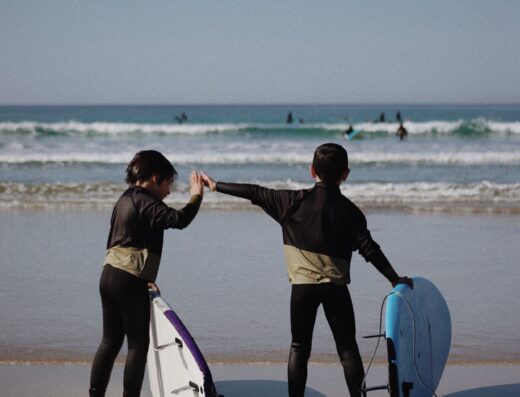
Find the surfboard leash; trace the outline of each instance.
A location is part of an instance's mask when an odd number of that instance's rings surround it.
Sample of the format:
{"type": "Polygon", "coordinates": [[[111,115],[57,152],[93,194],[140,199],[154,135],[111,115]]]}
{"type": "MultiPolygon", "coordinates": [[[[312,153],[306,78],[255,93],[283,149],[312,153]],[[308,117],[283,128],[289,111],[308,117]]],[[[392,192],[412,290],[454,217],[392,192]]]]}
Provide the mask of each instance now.
{"type": "Polygon", "coordinates": [[[415,320],[414,313],[408,300],[399,292],[394,292],[392,291],[385,296],[382,301],[380,310],[379,329],[377,337],[377,343],[364,376],[362,384],[364,389],[367,391],[369,390],[365,388],[365,382],[380,344],[381,337],[383,336],[382,331],[383,311],[386,301],[390,296],[394,294],[404,301],[412,318],[413,337],[413,341],[412,346],[413,346],[414,368],[416,374],[423,387],[431,393],[433,397],[438,397],[436,393],[432,389],[427,386],[420,375],[417,367],[416,354],[416,343],[415,320]]]}
{"type": "Polygon", "coordinates": [[[377,353],[380,343],[382,335],[383,337],[382,330],[382,324],[383,310],[385,303],[387,299],[392,293],[388,293],[383,299],[380,310],[379,328],[376,346],[370,360],[362,382],[363,388],[365,385],[366,379],[373,363],[373,361],[377,353]]]}
{"type": "Polygon", "coordinates": [[[410,313],[412,318],[413,336],[413,342],[412,347],[413,345],[414,368],[417,377],[421,383],[424,388],[431,392],[434,397],[438,397],[436,393],[427,386],[420,375],[417,367],[416,354],[416,335],[415,318],[414,313],[410,304],[406,298],[399,292],[391,292],[389,295],[395,294],[396,295],[405,302],[408,309],[410,313]]]}

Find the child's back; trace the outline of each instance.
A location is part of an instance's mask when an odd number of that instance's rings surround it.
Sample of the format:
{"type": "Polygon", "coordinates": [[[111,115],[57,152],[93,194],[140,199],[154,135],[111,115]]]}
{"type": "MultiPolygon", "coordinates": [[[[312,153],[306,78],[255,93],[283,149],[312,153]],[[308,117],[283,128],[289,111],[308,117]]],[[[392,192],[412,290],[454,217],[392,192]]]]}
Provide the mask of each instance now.
{"type": "Polygon", "coordinates": [[[310,175],[318,181],[310,190],[275,190],[256,185],[217,182],[203,174],[204,181],[212,190],[251,200],[252,203],[259,206],[282,226],[285,257],[289,279],[292,285],[290,312],[292,340],[288,368],[289,397],[303,397],[307,375],[307,363],[310,356],[313,330],[318,307],[322,305],[335,340],[337,350],[351,396],[360,396],[361,383],[364,375],[363,366],[355,337],[355,321],[353,308],[347,285],[350,281],[350,265],[352,252],[356,250],[371,263],[393,284],[400,282],[412,283],[409,279],[399,277],[369,232],[364,214],[347,198],[341,194],[339,186],[349,175],[347,151],[338,144],[326,144],[316,148],[310,175]]]}

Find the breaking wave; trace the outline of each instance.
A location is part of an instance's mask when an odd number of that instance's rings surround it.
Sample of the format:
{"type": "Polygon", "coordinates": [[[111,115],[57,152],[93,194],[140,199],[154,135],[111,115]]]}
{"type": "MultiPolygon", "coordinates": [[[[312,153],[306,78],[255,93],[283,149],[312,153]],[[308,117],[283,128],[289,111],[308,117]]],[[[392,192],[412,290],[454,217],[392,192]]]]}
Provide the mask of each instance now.
{"type": "MultiPolygon", "coordinates": [[[[42,136],[69,135],[73,136],[80,135],[146,135],[194,135],[237,132],[241,133],[258,134],[280,133],[291,134],[303,134],[320,136],[341,133],[346,127],[346,123],[341,122],[324,123],[324,122],[288,125],[280,123],[233,123],[183,124],[165,123],[161,124],[147,123],[97,122],[88,123],[79,121],[53,122],[23,121],[19,122],[0,122],[0,134],[16,134],[42,136]]],[[[445,134],[478,135],[494,133],[503,133],[520,134],[520,122],[505,122],[480,119],[468,120],[444,121],[440,120],[424,121],[405,121],[404,125],[410,134],[445,134]]],[[[369,134],[394,134],[398,126],[398,123],[385,123],[361,122],[354,124],[354,128],[369,134]]]]}
{"type": "MultiPolygon", "coordinates": [[[[479,183],[428,183],[424,182],[404,183],[370,183],[346,184],[342,186],[342,192],[360,206],[390,208],[416,208],[424,210],[437,210],[454,211],[475,210],[511,211],[520,212],[520,183],[500,184],[483,181],[479,183]]],[[[29,184],[8,182],[0,184],[0,210],[33,209],[110,209],[126,187],[122,184],[108,183],[75,183],[65,184],[57,183],[29,184]]],[[[249,203],[241,199],[221,194],[209,193],[205,195],[203,207],[230,209],[241,207],[250,207],[249,203]]],[[[187,201],[189,194],[189,185],[179,183],[165,201],[171,205],[182,205],[187,201]]],[[[288,180],[263,183],[264,186],[281,189],[301,189],[311,187],[309,185],[288,180]]]]}
{"type": "MultiPolygon", "coordinates": [[[[349,155],[350,162],[354,164],[375,164],[448,165],[463,165],[496,164],[513,165],[520,164],[520,151],[466,151],[462,152],[447,151],[443,152],[356,152],[349,155]]],[[[175,164],[188,165],[233,165],[256,164],[290,165],[297,164],[309,164],[312,160],[312,154],[295,151],[272,151],[266,150],[244,151],[236,150],[218,152],[172,153],[164,152],[167,158],[175,164]]],[[[75,152],[25,151],[21,153],[16,150],[7,150],[0,154],[0,164],[27,164],[33,163],[37,165],[49,163],[59,164],[82,163],[113,164],[127,164],[134,154],[130,152],[100,152],[94,153],[82,151],[75,152]]]]}

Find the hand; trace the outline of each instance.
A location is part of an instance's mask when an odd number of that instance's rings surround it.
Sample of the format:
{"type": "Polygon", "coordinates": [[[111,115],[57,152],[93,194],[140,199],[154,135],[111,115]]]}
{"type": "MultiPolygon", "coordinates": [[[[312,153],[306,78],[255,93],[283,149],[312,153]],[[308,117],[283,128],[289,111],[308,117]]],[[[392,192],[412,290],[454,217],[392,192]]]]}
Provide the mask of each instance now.
{"type": "Polygon", "coordinates": [[[156,292],[160,294],[160,290],[156,283],[152,282],[148,282],[148,289],[156,292]]]}
{"type": "Polygon", "coordinates": [[[192,171],[190,175],[190,192],[191,196],[198,195],[204,196],[203,195],[204,187],[204,183],[201,175],[194,171],[192,171]]]}
{"type": "Polygon", "coordinates": [[[216,191],[216,181],[214,181],[211,177],[207,176],[204,172],[202,172],[200,173],[205,186],[207,186],[212,192],[216,191]]]}
{"type": "Polygon", "coordinates": [[[413,279],[409,278],[405,276],[406,277],[399,277],[397,281],[393,282],[392,285],[394,287],[399,284],[404,284],[408,285],[412,290],[413,288],[413,279]]]}

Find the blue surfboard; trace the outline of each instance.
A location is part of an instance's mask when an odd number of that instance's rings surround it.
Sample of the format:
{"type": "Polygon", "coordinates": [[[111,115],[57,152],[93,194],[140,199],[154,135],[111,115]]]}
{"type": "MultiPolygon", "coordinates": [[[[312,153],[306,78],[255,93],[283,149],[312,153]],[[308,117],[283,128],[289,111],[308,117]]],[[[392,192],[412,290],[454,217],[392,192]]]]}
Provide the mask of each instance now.
{"type": "Polygon", "coordinates": [[[362,132],[361,130],[354,130],[352,131],[348,134],[346,136],[348,140],[351,140],[356,136],[362,132]]]}
{"type": "Polygon", "coordinates": [[[451,342],[451,319],[447,304],[441,293],[431,281],[420,277],[413,277],[414,289],[404,284],[397,285],[392,291],[387,301],[385,320],[389,367],[389,389],[391,397],[432,397],[439,383],[448,358],[451,342]]]}

